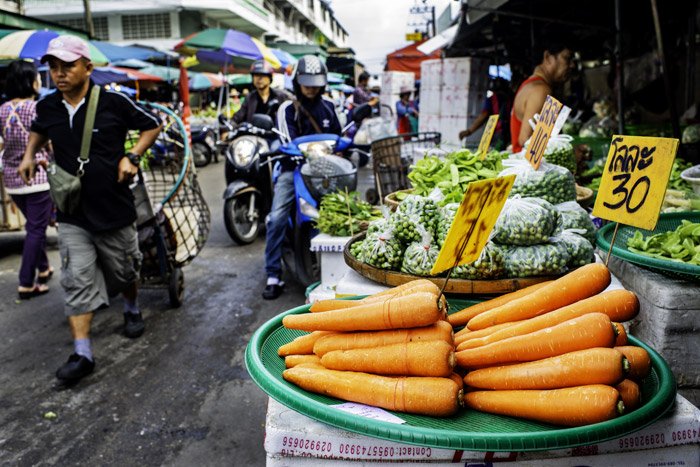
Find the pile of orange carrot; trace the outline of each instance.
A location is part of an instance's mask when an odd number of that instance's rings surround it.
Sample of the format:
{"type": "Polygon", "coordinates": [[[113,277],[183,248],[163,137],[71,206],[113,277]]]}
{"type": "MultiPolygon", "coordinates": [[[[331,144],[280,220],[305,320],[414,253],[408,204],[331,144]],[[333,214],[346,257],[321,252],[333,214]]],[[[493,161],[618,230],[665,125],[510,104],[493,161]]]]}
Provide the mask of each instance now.
{"type": "Polygon", "coordinates": [[[308,391],[396,411],[435,416],[450,416],[457,412],[462,402],[462,378],[454,373],[455,351],[452,326],[446,320],[446,308],[443,301],[439,301],[439,288],[428,280],[417,280],[357,301],[339,300],[324,300],[311,305],[311,313],[286,316],[283,320],[284,327],[310,332],[279,348],[278,354],[285,359],[286,369],[283,373],[284,379],[308,391]]]}
{"type": "Polygon", "coordinates": [[[638,407],[641,402],[639,384],[650,372],[649,354],[642,347],[627,346],[627,336],[621,323],[634,318],[640,308],[635,294],[625,290],[604,291],[610,283],[610,273],[603,264],[588,264],[558,279],[526,288],[470,307],[450,315],[447,320],[455,327],[466,326],[455,334],[456,360],[459,370],[466,371],[464,405],[480,411],[529,419],[564,426],[580,426],[605,421],[638,407]]]}

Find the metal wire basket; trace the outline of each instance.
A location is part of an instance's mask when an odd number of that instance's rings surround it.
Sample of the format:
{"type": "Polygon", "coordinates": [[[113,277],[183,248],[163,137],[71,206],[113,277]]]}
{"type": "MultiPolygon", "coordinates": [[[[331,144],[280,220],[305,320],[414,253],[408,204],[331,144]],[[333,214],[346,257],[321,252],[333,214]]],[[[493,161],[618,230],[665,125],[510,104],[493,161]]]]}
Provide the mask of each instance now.
{"type": "Polygon", "coordinates": [[[355,191],[357,184],[357,170],[351,162],[341,157],[329,155],[310,159],[301,169],[302,178],[308,190],[315,199],[319,199],[326,194],[338,191],[343,191],[347,188],[348,191],[355,191]]]}
{"type": "Polygon", "coordinates": [[[441,134],[437,132],[423,132],[390,137],[377,140],[372,142],[371,149],[376,188],[381,200],[386,195],[395,191],[407,189],[411,187],[407,174],[417,152],[427,151],[438,146],[441,141],[441,134]]]}

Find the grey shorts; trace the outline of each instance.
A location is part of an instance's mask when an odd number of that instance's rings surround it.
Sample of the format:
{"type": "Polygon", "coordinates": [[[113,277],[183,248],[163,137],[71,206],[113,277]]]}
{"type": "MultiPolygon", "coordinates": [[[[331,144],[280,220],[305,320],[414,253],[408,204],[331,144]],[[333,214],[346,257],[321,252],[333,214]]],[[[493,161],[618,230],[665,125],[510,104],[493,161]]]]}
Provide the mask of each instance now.
{"type": "Polygon", "coordinates": [[[109,305],[109,297],[117,294],[133,283],[138,280],[142,257],[138,247],[137,232],[134,225],[106,232],[92,233],[75,225],[60,223],[58,235],[61,262],[61,284],[65,293],[65,316],[84,314],[109,305]]]}

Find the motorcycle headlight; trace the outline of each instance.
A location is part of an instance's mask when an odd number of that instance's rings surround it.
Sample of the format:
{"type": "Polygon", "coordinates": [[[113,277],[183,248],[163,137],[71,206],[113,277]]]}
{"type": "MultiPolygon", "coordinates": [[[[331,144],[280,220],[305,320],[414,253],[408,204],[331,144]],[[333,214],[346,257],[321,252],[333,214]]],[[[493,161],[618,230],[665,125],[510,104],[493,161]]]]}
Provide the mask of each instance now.
{"type": "Polygon", "coordinates": [[[335,142],[333,141],[316,141],[312,142],[299,144],[299,150],[303,153],[308,157],[319,157],[323,156],[332,155],[334,150],[335,142]]]}
{"type": "Polygon", "coordinates": [[[252,161],[256,151],[257,144],[253,139],[245,138],[241,138],[233,144],[233,146],[231,150],[233,154],[233,160],[234,164],[240,167],[247,167],[252,161]]]}

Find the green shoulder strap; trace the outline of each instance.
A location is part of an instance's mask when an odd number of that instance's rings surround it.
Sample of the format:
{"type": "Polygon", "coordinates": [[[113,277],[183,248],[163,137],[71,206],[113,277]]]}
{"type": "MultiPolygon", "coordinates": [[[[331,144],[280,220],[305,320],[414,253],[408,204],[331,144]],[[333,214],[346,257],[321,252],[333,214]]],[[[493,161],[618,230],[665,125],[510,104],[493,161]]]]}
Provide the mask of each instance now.
{"type": "Polygon", "coordinates": [[[97,106],[98,105],[100,90],[100,86],[94,85],[88,101],[88,104],[85,123],[83,131],[83,135],[81,143],[80,157],[83,161],[87,161],[89,159],[89,155],[97,106]]]}

